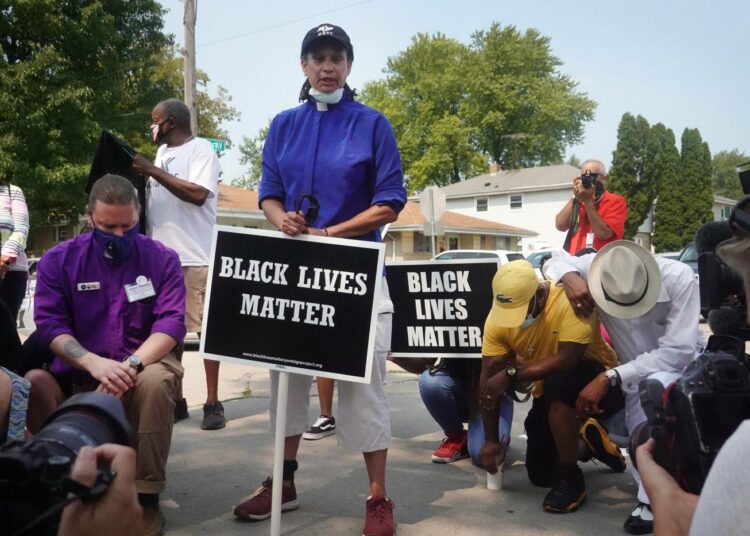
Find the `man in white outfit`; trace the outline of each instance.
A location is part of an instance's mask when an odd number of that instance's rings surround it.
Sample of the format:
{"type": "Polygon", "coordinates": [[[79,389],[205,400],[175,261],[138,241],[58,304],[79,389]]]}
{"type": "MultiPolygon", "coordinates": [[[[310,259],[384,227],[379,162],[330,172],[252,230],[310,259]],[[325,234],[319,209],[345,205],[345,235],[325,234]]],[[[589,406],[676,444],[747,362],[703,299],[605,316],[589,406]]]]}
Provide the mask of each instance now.
{"type": "MultiPolygon", "coordinates": [[[[626,424],[629,434],[646,419],[638,395],[638,387],[641,381],[648,378],[657,379],[666,386],[679,378],[684,368],[704,349],[704,338],[698,327],[700,308],[699,288],[692,270],[683,263],[653,256],[643,248],[630,241],[620,240],[606,245],[595,254],[573,257],[563,250],[555,251],[545,266],[547,276],[562,285],[575,310],[582,316],[589,316],[596,306],[601,321],[607,330],[621,364],[599,375],[580,393],[576,408],[583,414],[597,415],[598,403],[610,387],[620,385],[626,397],[626,424]]],[[[653,531],[653,519],[648,498],[635,469],[631,471],[639,486],[637,507],[625,522],[625,530],[632,534],[646,534],[653,531]]]]}

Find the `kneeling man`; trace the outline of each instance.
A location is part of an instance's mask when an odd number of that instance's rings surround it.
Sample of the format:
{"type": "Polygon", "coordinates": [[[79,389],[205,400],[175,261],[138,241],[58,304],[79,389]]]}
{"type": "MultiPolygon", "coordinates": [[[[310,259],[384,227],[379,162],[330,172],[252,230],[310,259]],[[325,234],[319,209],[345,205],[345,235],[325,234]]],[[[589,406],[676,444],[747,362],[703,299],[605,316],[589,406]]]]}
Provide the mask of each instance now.
{"type": "Polygon", "coordinates": [[[185,287],[177,253],[138,232],[139,205],[136,191],[125,178],[106,174],[91,189],[87,211],[93,230],[56,246],[44,255],[38,266],[34,313],[40,350],[52,352],[55,356],[50,372],[37,368],[26,374],[31,383],[27,428],[35,434],[50,414],[68,397],[78,392],[92,390],[112,394],[123,401],[127,417],[137,434],[137,456],[136,485],[144,511],[143,534],[161,533],[164,522],[158,507],[158,495],[165,487],[165,469],[170,446],[174,416],[173,390],[183,371],[173,352],[178,342],[184,339],[185,287]]]}
{"type": "MultiPolygon", "coordinates": [[[[504,453],[498,441],[497,422],[501,395],[507,391],[511,392],[525,383],[534,382],[532,407],[524,423],[528,438],[526,464],[529,479],[534,485],[552,488],[543,501],[544,509],[551,512],[570,512],[576,510],[586,499],[584,477],[578,465],[580,417],[576,410],[577,395],[595,376],[617,364],[615,353],[602,339],[598,321],[595,315],[583,319],[576,316],[562,288],[552,285],[550,281],[539,282],[531,264],[523,259],[503,265],[493,279],[493,306],[484,325],[480,404],[485,430],[485,443],[480,452],[481,461],[487,471],[494,474],[498,469],[498,460],[504,459],[504,453]]],[[[600,402],[601,418],[611,415],[623,407],[623,398],[619,389],[611,389],[600,402]]]]}

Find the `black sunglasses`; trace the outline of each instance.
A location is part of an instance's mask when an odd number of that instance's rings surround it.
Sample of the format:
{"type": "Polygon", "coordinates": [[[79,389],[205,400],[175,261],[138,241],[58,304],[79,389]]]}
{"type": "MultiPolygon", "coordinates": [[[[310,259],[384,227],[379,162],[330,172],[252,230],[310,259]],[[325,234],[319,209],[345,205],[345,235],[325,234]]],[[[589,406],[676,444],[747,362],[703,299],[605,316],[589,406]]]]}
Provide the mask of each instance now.
{"type": "Polygon", "coordinates": [[[301,213],[304,215],[305,222],[307,226],[311,226],[317,218],[319,213],[320,207],[318,200],[314,195],[304,192],[300,196],[296,206],[296,212],[301,213]]]}

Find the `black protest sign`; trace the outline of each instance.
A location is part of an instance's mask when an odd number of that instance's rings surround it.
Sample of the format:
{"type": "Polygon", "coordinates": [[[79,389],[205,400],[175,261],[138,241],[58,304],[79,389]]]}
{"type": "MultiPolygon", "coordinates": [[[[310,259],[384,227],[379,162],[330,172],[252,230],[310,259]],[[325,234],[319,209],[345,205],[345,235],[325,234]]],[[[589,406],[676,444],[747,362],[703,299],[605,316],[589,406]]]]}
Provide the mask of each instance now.
{"type": "Polygon", "coordinates": [[[201,351],[210,357],[233,362],[243,362],[274,369],[352,381],[369,382],[377,316],[377,303],[383,271],[383,246],[372,242],[304,236],[292,238],[277,232],[217,226],[214,237],[205,308],[201,351]]]}
{"type": "Polygon", "coordinates": [[[398,262],[387,265],[388,282],[391,300],[394,304],[393,332],[391,350],[394,357],[481,357],[482,333],[484,323],[492,305],[492,280],[498,268],[497,261],[481,259],[477,260],[427,261],[419,262],[398,262]]]}

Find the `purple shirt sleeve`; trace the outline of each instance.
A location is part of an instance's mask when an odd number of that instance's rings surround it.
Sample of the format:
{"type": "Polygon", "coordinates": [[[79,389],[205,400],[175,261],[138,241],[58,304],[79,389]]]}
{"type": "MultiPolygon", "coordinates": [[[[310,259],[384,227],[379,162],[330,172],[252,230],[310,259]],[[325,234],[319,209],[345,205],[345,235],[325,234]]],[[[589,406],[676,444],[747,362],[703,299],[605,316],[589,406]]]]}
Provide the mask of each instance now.
{"type": "Polygon", "coordinates": [[[276,135],[278,127],[278,115],[272,122],[269,128],[267,137],[264,143],[262,158],[262,174],[259,189],[259,208],[265,198],[272,198],[284,202],[286,195],[286,191],[281,179],[281,176],[277,161],[275,157],[276,135]]]}
{"type": "Polygon", "coordinates": [[[61,273],[60,258],[57,251],[51,251],[43,256],[38,265],[36,286],[34,302],[34,318],[37,329],[37,335],[41,346],[48,347],[52,340],[58,336],[64,334],[74,335],[71,320],[73,316],[69,309],[65,291],[62,285],[64,279],[61,273]]]}
{"type": "Polygon", "coordinates": [[[155,320],[151,329],[151,334],[159,332],[169,335],[179,343],[183,340],[186,334],[185,317],[186,289],[178,255],[174,251],[168,250],[166,254],[166,261],[164,265],[164,275],[156,299],[153,312],[155,320]]]}

